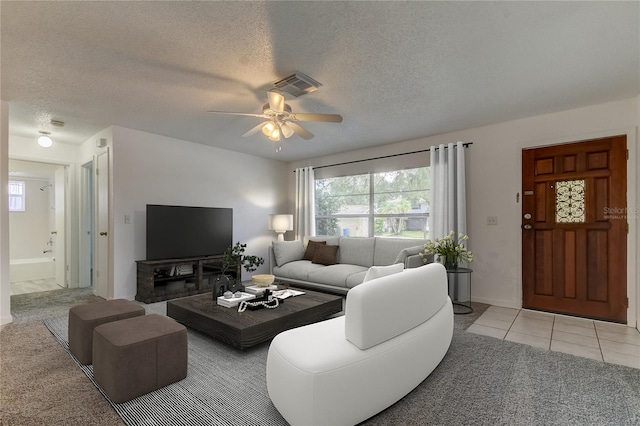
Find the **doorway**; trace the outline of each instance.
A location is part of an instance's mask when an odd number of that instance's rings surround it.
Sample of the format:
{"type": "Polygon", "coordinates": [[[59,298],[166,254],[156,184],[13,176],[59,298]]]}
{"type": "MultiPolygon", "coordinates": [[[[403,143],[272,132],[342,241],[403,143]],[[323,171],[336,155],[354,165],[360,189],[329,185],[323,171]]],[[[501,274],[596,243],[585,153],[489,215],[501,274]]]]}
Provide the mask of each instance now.
{"type": "Polygon", "coordinates": [[[68,213],[67,204],[67,166],[63,165],[33,161],[9,159],[10,200],[15,199],[16,203],[10,202],[9,222],[10,234],[10,269],[11,295],[39,292],[67,288],[67,217],[68,213]]]}
{"type": "Polygon", "coordinates": [[[523,208],[522,212],[523,276],[523,308],[533,309],[622,323],[627,323],[627,238],[628,226],[625,215],[615,212],[626,211],[627,171],[626,135],[546,147],[522,150],[523,208]]]}

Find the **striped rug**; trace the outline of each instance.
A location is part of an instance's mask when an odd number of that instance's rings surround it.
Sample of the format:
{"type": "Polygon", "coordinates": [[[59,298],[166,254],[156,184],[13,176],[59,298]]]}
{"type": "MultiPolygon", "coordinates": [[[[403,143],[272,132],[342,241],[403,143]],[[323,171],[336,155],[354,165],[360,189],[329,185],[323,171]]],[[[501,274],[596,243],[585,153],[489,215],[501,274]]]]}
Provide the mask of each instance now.
{"type": "Polygon", "coordinates": [[[68,345],[68,320],[66,316],[45,319],[44,323],[61,345],[112,406],[126,425],[288,425],[272,404],[267,392],[265,370],[268,343],[242,351],[227,346],[188,328],[188,377],[181,381],[121,404],[113,403],[94,380],[92,365],[85,366],[80,364],[70,351],[68,345]]]}

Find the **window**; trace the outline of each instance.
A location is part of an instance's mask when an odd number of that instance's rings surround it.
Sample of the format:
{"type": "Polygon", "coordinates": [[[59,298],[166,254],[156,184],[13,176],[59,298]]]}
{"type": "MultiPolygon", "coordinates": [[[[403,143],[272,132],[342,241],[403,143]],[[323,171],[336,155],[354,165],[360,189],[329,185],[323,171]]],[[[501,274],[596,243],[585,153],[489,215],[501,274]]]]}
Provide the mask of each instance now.
{"type": "Polygon", "coordinates": [[[21,181],[9,181],[9,211],[25,211],[25,182],[21,181]]]}
{"type": "Polygon", "coordinates": [[[315,183],[316,215],[316,235],[362,236],[387,236],[411,238],[428,238],[429,193],[430,171],[429,167],[363,174],[358,175],[317,179],[315,183]]]}

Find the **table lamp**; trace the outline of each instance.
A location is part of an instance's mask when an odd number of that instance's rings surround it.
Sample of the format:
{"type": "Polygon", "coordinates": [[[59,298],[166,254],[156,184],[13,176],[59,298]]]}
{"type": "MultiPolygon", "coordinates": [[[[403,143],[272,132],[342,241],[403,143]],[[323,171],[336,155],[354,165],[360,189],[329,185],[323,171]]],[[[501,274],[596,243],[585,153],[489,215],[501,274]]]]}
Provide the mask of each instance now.
{"type": "Polygon", "coordinates": [[[270,214],[269,216],[268,229],[274,231],[278,234],[278,241],[284,241],[284,233],[287,231],[293,230],[293,214],[270,214]]]}

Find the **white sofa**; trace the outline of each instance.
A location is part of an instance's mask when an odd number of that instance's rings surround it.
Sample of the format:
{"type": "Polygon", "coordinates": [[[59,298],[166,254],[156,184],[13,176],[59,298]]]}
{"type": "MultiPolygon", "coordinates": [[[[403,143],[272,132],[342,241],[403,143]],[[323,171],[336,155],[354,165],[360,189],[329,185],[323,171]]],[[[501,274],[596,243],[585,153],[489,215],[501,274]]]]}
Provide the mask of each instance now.
{"type": "Polygon", "coordinates": [[[453,308],[447,293],[447,279],[445,269],[441,264],[433,263],[366,282],[348,291],[344,316],[286,331],[276,336],[269,347],[266,370],[267,385],[270,398],[283,417],[292,425],[353,425],[363,421],[395,403],[417,386],[438,366],[449,348],[453,332],[453,308]]]}
{"type": "Polygon", "coordinates": [[[423,265],[423,260],[418,254],[423,248],[427,240],[421,239],[378,237],[307,237],[303,240],[274,242],[270,249],[269,261],[270,265],[270,273],[274,275],[278,281],[283,281],[299,286],[345,294],[352,288],[362,283],[369,268],[373,266],[385,266],[401,262],[407,268],[423,265]],[[310,256],[305,259],[311,243],[324,243],[325,248],[335,248],[335,265],[331,262],[315,261],[310,256]]]}

